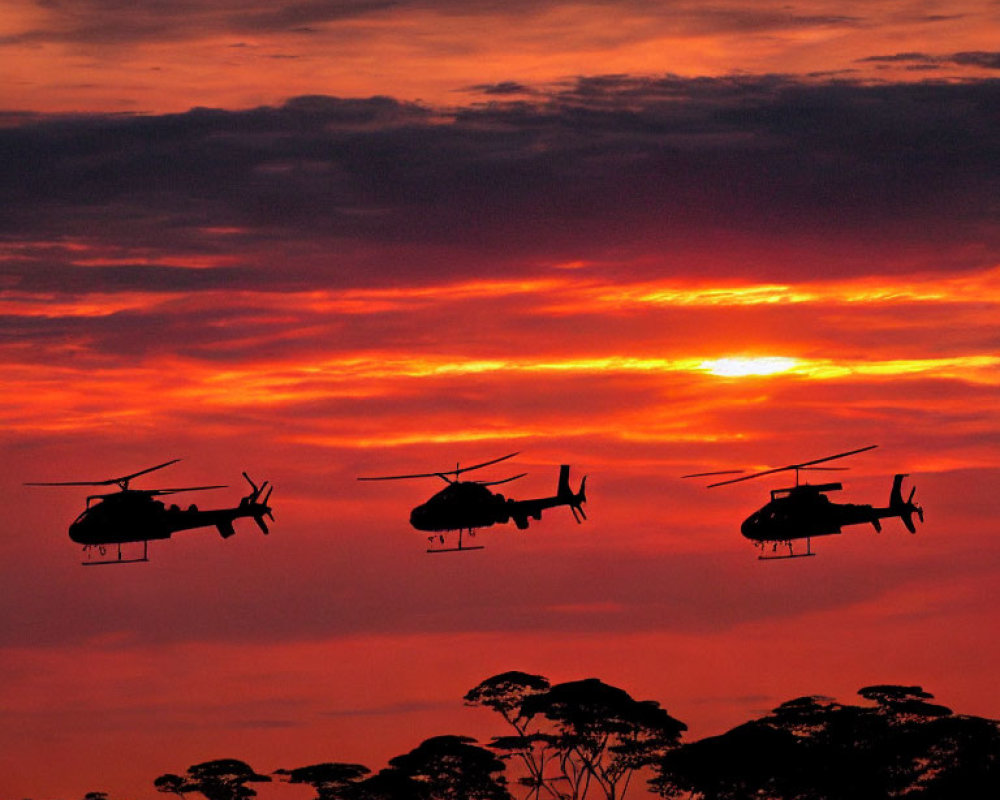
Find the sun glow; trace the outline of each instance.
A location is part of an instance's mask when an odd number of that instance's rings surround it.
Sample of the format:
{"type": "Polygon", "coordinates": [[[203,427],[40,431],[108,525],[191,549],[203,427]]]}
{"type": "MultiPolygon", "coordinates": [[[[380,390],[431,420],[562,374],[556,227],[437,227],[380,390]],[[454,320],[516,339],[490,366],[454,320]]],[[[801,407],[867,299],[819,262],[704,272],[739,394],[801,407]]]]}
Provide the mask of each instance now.
{"type": "Polygon", "coordinates": [[[799,365],[799,361],[793,358],[785,357],[730,357],[703,361],[699,365],[699,369],[716,376],[729,377],[767,376],[791,371],[799,365]]]}

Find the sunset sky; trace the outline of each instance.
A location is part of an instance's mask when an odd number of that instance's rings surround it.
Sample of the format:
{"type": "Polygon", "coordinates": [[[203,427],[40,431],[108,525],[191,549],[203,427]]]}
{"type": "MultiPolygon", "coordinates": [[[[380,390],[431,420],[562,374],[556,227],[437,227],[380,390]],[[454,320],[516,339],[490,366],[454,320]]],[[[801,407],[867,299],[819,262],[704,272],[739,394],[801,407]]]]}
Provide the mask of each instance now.
{"type": "MultiPolygon", "coordinates": [[[[376,769],[434,734],[499,735],[500,721],[460,700],[482,678],[516,668],[560,681],[595,676],[662,705],[697,737],[718,733],[799,694],[826,694],[848,701],[868,683],[920,684],[957,712],[999,718],[1000,600],[1000,51],[1000,4],[994,0],[825,2],[382,0],[179,0],[11,0],[0,13],[0,335],[4,530],[0,540],[0,800],[71,800],[100,789],[116,800],[154,799],[153,778],[213,758],[241,758],[262,772],[326,761],[357,761],[376,769]],[[244,519],[228,541],[209,529],[150,544],[151,563],[87,569],[65,532],[91,490],[26,488],[23,481],[101,480],[176,458],[180,463],[136,481],[135,488],[226,483],[229,488],[179,497],[207,508],[233,506],[245,490],[240,472],[275,482],[271,536],[244,519]],[[681,474],[731,468],[762,469],[877,444],[845,462],[843,501],[886,505],[894,472],[909,473],[927,520],[912,537],[896,519],[813,542],[817,558],[761,564],[738,524],[794,475],[711,489],[681,474]],[[357,483],[357,475],[426,472],[515,452],[520,456],[480,473],[484,480],[530,473],[502,490],[516,499],[552,495],[561,462],[589,480],[586,524],[555,508],[524,532],[505,526],[479,532],[480,552],[428,556],[407,515],[442,482],[357,483]]],[[[261,797],[306,797],[286,787],[266,787],[261,797]]]]}

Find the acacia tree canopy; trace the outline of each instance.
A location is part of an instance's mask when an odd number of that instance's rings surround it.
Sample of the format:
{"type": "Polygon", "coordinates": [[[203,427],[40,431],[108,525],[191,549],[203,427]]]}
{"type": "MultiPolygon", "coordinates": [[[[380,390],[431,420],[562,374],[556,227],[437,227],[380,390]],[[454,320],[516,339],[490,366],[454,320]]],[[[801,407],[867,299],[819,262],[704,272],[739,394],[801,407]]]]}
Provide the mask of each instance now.
{"type": "Polygon", "coordinates": [[[219,759],[194,765],[188,768],[186,777],[168,773],[160,776],[154,780],[154,786],[158,791],[182,795],[196,790],[210,800],[243,800],[256,796],[257,792],[244,784],[252,782],[268,782],[272,780],[269,776],[256,773],[247,763],[236,759],[219,759]]]}
{"type": "Polygon", "coordinates": [[[952,710],[944,706],[925,702],[934,697],[919,686],[875,685],[861,688],[857,693],[866,699],[875,701],[878,705],[890,713],[934,717],[942,717],[952,714],[952,710]]]}
{"type": "MultiPolygon", "coordinates": [[[[691,800],[743,800],[752,796],[774,800],[860,800],[944,800],[1000,797],[1000,721],[954,714],[920,686],[880,684],[863,687],[858,693],[868,704],[851,706],[817,694],[785,701],[768,714],[719,735],[680,745],[680,735],[687,728],[652,700],[635,700],[625,691],[594,678],[551,685],[543,676],[513,671],[489,677],[465,695],[466,703],[496,710],[514,730],[513,735],[494,737],[487,750],[467,736],[433,736],[374,775],[361,764],[328,762],[274,772],[288,782],[312,785],[319,800],[512,800],[504,774],[506,761],[519,759],[526,770],[518,779],[527,800],[587,800],[595,794],[603,800],[622,800],[636,771],[652,764],[657,775],[649,784],[664,797],[691,800]]],[[[184,775],[165,773],[154,780],[157,791],[179,795],[197,791],[209,800],[250,800],[258,793],[246,784],[271,780],[237,759],[219,759],[190,766],[184,775]]],[[[104,792],[91,792],[84,800],[108,800],[104,792]]]]}
{"type": "Polygon", "coordinates": [[[358,787],[368,791],[372,790],[373,785],[387,787],[389,792],[384,797],[414,800],[510,800],[503,775],[505,764],[488,750],[477,745],[475,739],[463,736],[446,735],[429,738],[408,753],[391,759],[387,770],[382,771],[370,781],[363,781],[358,787]]]}
{"type": "Polygon", "coordinates": [[[529,774],[521,782],[531,788],[529,797],[540,797],[544,790],[549,797],[567,797],[580,800],[596,785],[609,800],[625,795],[633,771],[657,760],[667,750],[677,745],[685,724],[672,717],[654,701],[637,701],[623,690],[592,678],[550,686],[544,677],[521,672],[505,672],[487,679],[465,695],[466,702],[485,706],[497,711],[516,730],[516,736],[496,737],[489,745],[509,757],[518,757],[529,774]]]}
{"type": "Polygon", "coordinates": [[[350,785],[344,792],[345,799],[354,800],[427,800],[429,796],[425,787],[395,769],[387,768],[350,785]]]}
{"type": "Polygon", "coordinates": [[[341,800],[350,796],[349,789],[371,771],[361,764],[334,762],[326,762],[293,769],[278,769],[274,774],[286,777],[287,782],[295,784],[309,784],[317,791],[317,800],[341,800]]]}
{"type": "Polygon", "coordinates": [[[519,718],[524,701],[530,696],[543,693],[549,689],[550,685],[548,680],[542,676],[516,671],[510,671],[489,677],[465,694],[464,701],[469,705],[480,705],[491,709],[501,714],[506,721],[514,725],[519,718]]]}
{"type": "Polygon", "coordinates": [[[624,690],[608,685],[595,678],[554,685],[548,692],[531,695],[524,700],[521,711],[524,716],[530,718],[541,716],[555,724],[567,743],[592,750],[600,747],[610,736],[622,741],[643,741],[650,745],[651,749],[675,745],[688,726],[672,717],[654,701],[636,701],[624,690]]]}
{"type": "Polygon", "coordinates": [[[1000,722],[954,714],[944,707],[925,702],[934,697],[919,687],[882,685],[866,687],[858,693],[877,704],[873,706],[842,705],[821,697],[797,698],[778,707],[770,714],[740,726],[724,734],[690,743],[666,754],[657,765],[658,776],[650,783],[663,797],[709,800],[740,800],[747,797],[767,797],[776,800],[842,800],[880,800],[901,796],[913,800],[952,800],[957,797],[992,797],[1000,793],[1000,722]]]}

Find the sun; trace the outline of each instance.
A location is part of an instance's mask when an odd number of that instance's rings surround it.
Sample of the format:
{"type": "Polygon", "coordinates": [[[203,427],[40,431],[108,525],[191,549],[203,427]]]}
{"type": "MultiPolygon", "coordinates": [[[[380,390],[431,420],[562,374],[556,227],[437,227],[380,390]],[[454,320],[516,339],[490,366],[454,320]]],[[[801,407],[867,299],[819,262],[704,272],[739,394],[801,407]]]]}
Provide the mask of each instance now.
{"type": "Polygon", "coordinates": [[[727,377],[766,376],[790,371],[800,364],[796,358],[772,356],[769,357],[731,357],[703,361],[699,363],[698,368],[713,375],[727,377]]]}

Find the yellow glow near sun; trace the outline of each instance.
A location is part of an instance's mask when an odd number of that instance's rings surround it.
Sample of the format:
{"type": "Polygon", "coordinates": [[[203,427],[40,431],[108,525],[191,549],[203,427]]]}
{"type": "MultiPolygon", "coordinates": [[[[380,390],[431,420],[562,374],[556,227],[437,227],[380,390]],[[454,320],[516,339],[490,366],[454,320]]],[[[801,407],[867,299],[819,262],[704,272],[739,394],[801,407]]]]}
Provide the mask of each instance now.
{"type": "Polygon", "coordinates": [[[717,376],[727,377],[766,376],[791,371],[799,364],[797,359],[786,357],[730,357],[703,361],[698,365],[700,369],[717,376]]]}

